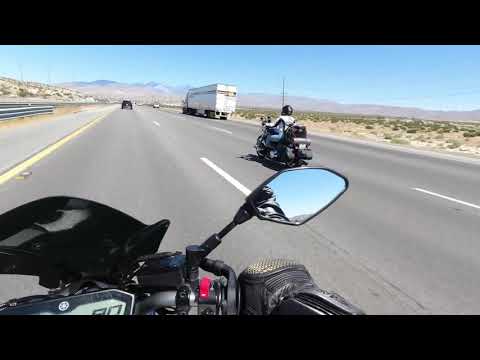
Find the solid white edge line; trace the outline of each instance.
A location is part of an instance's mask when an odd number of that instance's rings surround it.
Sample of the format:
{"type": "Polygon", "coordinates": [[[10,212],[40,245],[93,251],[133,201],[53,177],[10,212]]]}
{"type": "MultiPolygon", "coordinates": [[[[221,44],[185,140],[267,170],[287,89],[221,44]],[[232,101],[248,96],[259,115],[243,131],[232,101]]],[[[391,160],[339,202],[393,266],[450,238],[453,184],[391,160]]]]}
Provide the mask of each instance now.
{"type": "Polygon", "coordinates": [[[231,176],[212,162],[206,158],[202,157],[203,158],[200,158],[203,162],[215,171],[234,186],[236,188],[246,196],[250,195],[251,191],[231,176]]]}
{"type": "Polygon", "coordinates": [[[426,190],[419,188],[411,188],[414,190],[425,193],[430,195],[435,196],[448,200],[462,204],[468,206],[478,209],[480,209],[480,206],[453,198],[443,195],[426,190]]]}
{"type": "Polygon", "coordinates": [[[160,125],[157,121],[153,121],[154,124],[158,126],[160,126],[160,125]]]}
{"type": "Polygon", "coordinates": [[[216,127],[210,126],[208,126],[209,128],[219,131],[227,133],[231,135],[232,134],[233,134],[232,132],[227,130],[216,127]]]}

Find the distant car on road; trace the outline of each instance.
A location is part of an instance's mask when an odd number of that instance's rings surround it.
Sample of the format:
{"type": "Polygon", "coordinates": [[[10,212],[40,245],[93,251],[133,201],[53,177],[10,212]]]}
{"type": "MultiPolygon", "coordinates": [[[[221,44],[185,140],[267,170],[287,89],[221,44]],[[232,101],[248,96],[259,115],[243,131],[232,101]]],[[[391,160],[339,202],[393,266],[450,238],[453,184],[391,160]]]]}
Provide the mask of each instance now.
{"type": "Polygon", "coordinates": [[[153,108],[158,108],[161,106],[158,104],[153,104],[153,108]]]}
{"type": "Polygon", "coordinates": [[[132,110],[133,108],[132,102],[127,100],[124,100],[122,103],[122,104],[121,108],[124,109],[128,109],[132,110]]]}

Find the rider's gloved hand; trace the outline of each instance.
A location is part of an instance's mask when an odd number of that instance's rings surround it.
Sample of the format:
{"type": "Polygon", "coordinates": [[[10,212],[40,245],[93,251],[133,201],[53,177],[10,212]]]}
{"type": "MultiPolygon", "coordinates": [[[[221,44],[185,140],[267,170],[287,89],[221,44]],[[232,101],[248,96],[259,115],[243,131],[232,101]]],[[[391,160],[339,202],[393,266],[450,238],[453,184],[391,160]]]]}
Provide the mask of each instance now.
{"type": "Polygon", "coordinates": [[[309,273],[304,266],[293,261],[284,259],[275,259],[273,260],[264,260],[251,265],[240,274],[239,279],[241,294],[241,308],[240,313],[244,315],[268,315],[272,313],[292,315],[297,314],[289,307],[283,307],[282,305],[286,300],[294,298],[302,303],[306,297],[309,303],[305,305],[317,307],[328,313],[362,314],[361,310],[350,304],[344,299],[338,295],[321,290],[315,283],[309,273]]]}

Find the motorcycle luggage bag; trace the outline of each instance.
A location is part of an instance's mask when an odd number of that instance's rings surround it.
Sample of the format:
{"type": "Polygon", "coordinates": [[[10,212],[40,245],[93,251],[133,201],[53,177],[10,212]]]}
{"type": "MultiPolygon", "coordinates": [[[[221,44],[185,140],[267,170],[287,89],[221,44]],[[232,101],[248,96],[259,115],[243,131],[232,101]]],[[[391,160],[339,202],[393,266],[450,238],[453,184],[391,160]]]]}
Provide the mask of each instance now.
{"type": "Polygon", "coordinates": [[[306,138],[307,136],[307,131],[305,126],[304,125],[294,124],[296,125],[292,125],[292,129],[291,130],[294,138],[306,138]]]}

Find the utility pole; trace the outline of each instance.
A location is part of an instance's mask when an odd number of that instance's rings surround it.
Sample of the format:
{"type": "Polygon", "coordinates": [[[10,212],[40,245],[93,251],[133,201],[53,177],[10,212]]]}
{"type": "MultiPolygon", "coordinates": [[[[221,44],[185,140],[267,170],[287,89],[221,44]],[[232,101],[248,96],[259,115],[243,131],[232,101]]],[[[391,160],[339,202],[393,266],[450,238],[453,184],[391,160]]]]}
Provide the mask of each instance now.
{"type": "Polygon", "coordinates": [[[23,85],[23,71],[21,63],[18,63],[19,70],[20,72],[20,76],[21,82],[23,85]]]}

